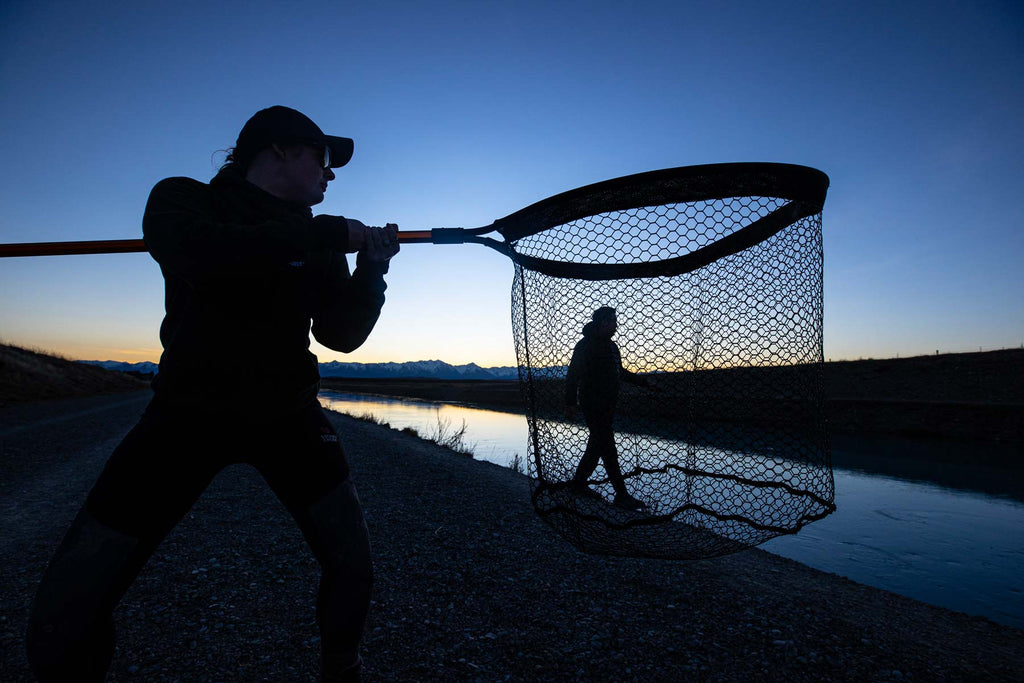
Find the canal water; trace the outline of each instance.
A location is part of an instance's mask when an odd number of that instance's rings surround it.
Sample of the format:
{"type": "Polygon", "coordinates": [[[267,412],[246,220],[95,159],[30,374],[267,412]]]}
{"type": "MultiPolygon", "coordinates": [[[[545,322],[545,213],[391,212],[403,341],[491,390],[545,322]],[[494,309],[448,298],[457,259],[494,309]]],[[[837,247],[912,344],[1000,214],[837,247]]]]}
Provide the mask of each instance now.
{"type": "MultiPolygon", "coordinates": [[[[1024,629],[1024,483],[1019,471],[1004,465],[1011,455],[994,453],[998,446],[986,444],[974,447],[948,442],[836,436],[833,440],[837,512],[806,527],[796,535],[777,538],[761,545],[762,549],[847,578],[927,602],[1024,629]]],[[[525,416],[458,405],[322,391],[321,404],[330,409],[359,417],[370,415],[396,429],[411,428],[427,438],[448,436],[466,426],[462,444],[478,458],[509,467],[527,456],[528,428],[525,416]]]]}

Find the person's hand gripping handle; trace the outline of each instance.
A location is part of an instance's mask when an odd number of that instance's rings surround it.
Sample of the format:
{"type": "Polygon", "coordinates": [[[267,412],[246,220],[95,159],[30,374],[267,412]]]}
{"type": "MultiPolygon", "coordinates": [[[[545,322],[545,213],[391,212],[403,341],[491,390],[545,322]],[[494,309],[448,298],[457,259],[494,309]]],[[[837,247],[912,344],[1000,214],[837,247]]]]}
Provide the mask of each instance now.
{"type": "Polygon", "coordinates": [[[348,224],[349,238],[349,252],[359,252],[363,257],[376,262],[387,261],[398,253],[400,249],[397,224],[391,223],[386,224],[383,228],[366,225],[356,219],[346,219],[348,224]]]}

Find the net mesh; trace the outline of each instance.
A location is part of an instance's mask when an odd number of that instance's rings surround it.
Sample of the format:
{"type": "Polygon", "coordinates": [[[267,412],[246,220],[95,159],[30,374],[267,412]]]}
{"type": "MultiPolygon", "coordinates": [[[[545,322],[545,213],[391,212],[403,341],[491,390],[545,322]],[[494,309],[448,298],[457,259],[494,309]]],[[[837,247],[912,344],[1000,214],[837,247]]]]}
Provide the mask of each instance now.
{"type": "Polygon", "coordinates": [[[508,241],[516,265],[512,296],[514,338],[530,428],[529,471],[534,508],[548,524],[583,551],[609,555],[694,559],[723,555],[792,532],[834,510],[834,488],[823,413],[822,262],[821,212],[802,216],[756,244],[680,274],[602,279],[566,276],[574,269],[593,275],[591,265],[626,266],[670,261],[712,246],[755,222],[784,212],[791,200],[761,195],[677,202],[598,213],[508,241]],[[603,307],[614,307],[618,326],[610,342],[595,332],[594,312],[603,307]],[[528,266],[541,260],[569,265],[554,276],[528,266]],[[616,350],[624,372],[607,377],[616,350]],[[581,461],[598,459],[592,473],[581,461]],[[567,413],[566,403],[578,403],[579,410],[567,413]]]}

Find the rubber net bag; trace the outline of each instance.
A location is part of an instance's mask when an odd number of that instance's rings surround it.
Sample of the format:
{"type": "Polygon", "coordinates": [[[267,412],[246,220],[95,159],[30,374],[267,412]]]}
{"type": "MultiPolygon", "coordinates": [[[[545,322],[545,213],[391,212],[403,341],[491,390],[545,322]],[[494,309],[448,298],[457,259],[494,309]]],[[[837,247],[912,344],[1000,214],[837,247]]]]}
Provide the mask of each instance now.
{"type": "Polygon", "coordinates": [[[528,465],[533,506],[542,519],[580,550],[597,554],[684,559],[709,558],[752,546],[782,534],[789,534],[834,511],[834,489],[823,407],[823,267],[821,210],[829,180],[817,170],[782,164],[722,164],[664,170],[610,181],[555,197],[510,216],[500,228],[516,266],[511,298],[514,338],[530,433],[528,465]],[[617,328],[588,368],[575,367],[572,377],[580,387],[568,392],[573,353],[598,310],[614,310],[617,328]],[[626,496],[620,496],[609,469],[605,423],[609,423],[626,496]],[[604,386],[617,382],[617,396],[588,397],[596,381],[578,381],[587,374],[604,373],[604,386]],[[591,440],[601,459],[581,483],[580,466],[591,440]],[[609,342],[617,349],[623,373],[609,379],[609,342]]]}

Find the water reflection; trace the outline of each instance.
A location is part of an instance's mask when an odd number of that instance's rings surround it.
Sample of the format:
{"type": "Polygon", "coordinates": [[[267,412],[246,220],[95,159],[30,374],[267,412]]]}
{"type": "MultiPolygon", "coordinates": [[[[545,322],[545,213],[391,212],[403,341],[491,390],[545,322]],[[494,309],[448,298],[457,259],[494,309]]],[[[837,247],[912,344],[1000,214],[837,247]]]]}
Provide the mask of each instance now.
{"type": "Polygon", "coordinates": [[[395,429],[413,428],[421,437],[428,438],[438,435],[439,423],[447,426],[448,430],[461,428],[464,420],[466,426],[464,443],[477,459],[485,460],[510,468],[515,459],[525,457],[528,444],[528,426],[524,416],[457,405],[411,400],[393,399],[346,393],[325,391],[320,394],[320,402],[326,408],[359,417],[369,414],[386,422],[395,429]]]}
{"type": "Polygon", "coordinates": [[[1020,570],[1024,565],[1024,505],[1017,502],[849,470],[835,470],[838,512],[805,528],[795,536],[778,537],[763,544],[761,548],[808,565],[927,602],[1024,628],[1024,579],[1020,570]]]}
{"type": "MultiPolygon", "coordinates": [[[[804,528],[799,534],[770,540],[760,547],[807,565],[918,599],[1024,629],[1024,511],[1024,482],[997,447],[985,446],[986,451],[940,442],[843,437],[833,442],[837,512],[804,528]],[[972,489],[954,491],[950,486],[972,489]]],[[[528,427],[524,416],[453,405],[324,392],[320,400],[328,408],[356,415],[369,413],[397,428],[411,427],[428,436],[436,431],[439,417],[456,427],[467,424],[466,444],[472,446],[476,457],[506,466],[528,452],[528,427]]]]}
{"type": "Polygon", "coordinates": [[[938,485],[944,488],[1008,498],[1018,502],[1024,502],[1024,478],[1021,474],[1021,462],[1024,455],[1019,447],[995,443],[973,443],[951,440],[839,434],[832,437],[832,458],[834,467],[904,480],[938,485]]]}

